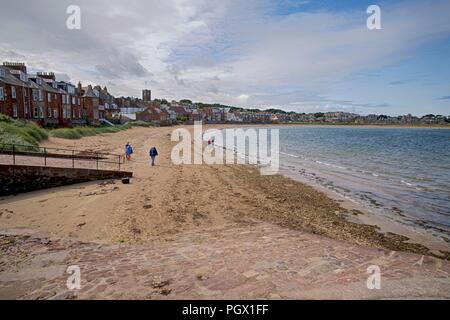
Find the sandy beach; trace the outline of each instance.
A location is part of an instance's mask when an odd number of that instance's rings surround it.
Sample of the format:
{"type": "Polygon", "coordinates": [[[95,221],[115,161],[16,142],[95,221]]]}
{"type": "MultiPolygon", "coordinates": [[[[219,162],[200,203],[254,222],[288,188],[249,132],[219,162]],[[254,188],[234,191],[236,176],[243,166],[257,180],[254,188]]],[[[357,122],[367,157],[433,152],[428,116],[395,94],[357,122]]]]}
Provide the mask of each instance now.
{"type": "MultiPolygon", "coordinates": [[[[448,279],[450,253],[444,250],[430,250],[421,239],[410,239],[403,235],[388,232],[383,233],[377,225],[361,224],[358,218],[365,213],[343,206],[341,202],[310,186],[282,176],[261,176],[256,167],[235,165],[189,165],[177,166],[171,163],[170,154],[174,143],[169,140],[173,128],[134,128],[126,131],[74,140],[52,138],[41,145],[51,147],[121,153],[126,142],[131,142],[135,151],[132,161],[126,163],[123,169],[133,172],[134,176],[129,186],[116,181],[101,181],[39,191],[0,199],[0,228],[4,237],[1,245],[0,276],[2,297],[15,291],[16,297],[28,298],[33,297],[24,293],[26,286],[12,274],[26,260],[8,258],[13,247],[32,239],[48,239],[54,242],[98,245],[109,250],[116,250],[118,245],[134,250],[138,248],[170,248],[181,255],[181,239],[189,239],[188,244],[200,241],[205,247],[210,240],[212,246],[222,246],[217,242],[223,232],[224,238],[236,239],[228,258],[239,259],[239,237],[233,237],[233,230],[239,230],[238,234],[256,233],[242,243],[242,250],[251,250],[251,241],[257,246],[258,237],[267,237],[274,246],[286,233],[295,244],[297,238],[317,249],[318,258],[312,265],[317,273],[325,262],[322,252],[336,248],[353,256],[366,256],[358,264],[364,277],[366,264],[383,256],[381,264],[406,263],[395,270],[405,270],[404,277],[418,280],[415,291],[408,285],[392,296],[392,291],[375,294],[371,291],[363,294],[357,290],[353,296],[349,291],[340,298],[373,297],[379,298],[408,296],[425,297],[450,297],[450,283],[448,279]],[[421,269],[406,271],[409,265],[425,257],[432,269],[431,276],[424,277],[421,269]],[[154,168],[149,166],[148,149],[155,145],[160,155],[154,168]],[[434,286],[433,293],[426,291],[431,282],[434,286]],[[396,261],[384,258],[396,256],[396,261]]],[[[223,297],[226,290],[198,289],[190,296],[172,281],[171,297],[223,297]]],[[[196,265],[192,282],[205,273],[208,280],[218,271],[211,265],[196,265]]],[[[340,297],[336,286],[333,294],[311,295],[298,293],[293,295],[276,294],[272,297],[311,298],[340,297]]],[[[114,297],[113,293],[91,289],[78,295],[82,298],[97,298],[114,297]]],[[[255,273],[253,278],[248,272],[242,281],[252,278],[256,284],[264,287],[265,278],[255,279],[264,273],[246,266],[255,273]]],[[[278,246],[264,249],[273,253],[273,260],[287,248],[278,246]]],[[[350,258],[334,256],[332,264],[341,265],[350,258]]],[[[257,291],[254,297],[271,298],[270,293],[257,291]]],[[[242,298],[246,294],[238,290],[227,297],[242,298]]],[[[169,295],[157,294],[148,298],[164,298],[169,295]]],[[[47,289],[42,292],[35,285],[45,297],[52,296],[47,289]]],[[[311,251],[304,261],[314,260],[311,251]]],[[[170,260],[167,266],[174,266],[169,255],[164,261],[170,260]]],[[[26,265],[34,270],[43,266],[26,265]]],[[[226,265],[227,255],[220,259],[226,265]]],[[[138,297],[131,293],[124,298],[138,297]]],[[[357,278],[358,284],[366,278],[357,278]]],[[[348,274],[349,279],[357,276],[348,274]]],[[[284,238],[283,243],[291,242],[284,238]]],[[[257,253],[261,248],[254,247],[257,253]]]]}

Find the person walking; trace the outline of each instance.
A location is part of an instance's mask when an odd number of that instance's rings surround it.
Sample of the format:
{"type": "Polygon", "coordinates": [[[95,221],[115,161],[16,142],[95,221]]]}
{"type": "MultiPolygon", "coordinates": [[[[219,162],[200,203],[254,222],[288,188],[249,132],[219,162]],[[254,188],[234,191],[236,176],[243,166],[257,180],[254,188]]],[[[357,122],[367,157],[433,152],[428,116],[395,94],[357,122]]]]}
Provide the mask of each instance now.
{"type": "Polygon", "coordinates": [[[132,146],[128,143],[127,142],[125,149],[126,158],[129,162],[131,159],[131,155],[133,154],[133,150],[132,146]]]}
{"type": "Polygon", "coordinates": [[[151,157],[151,166],[155,166],[155,160],[158,155],[158,153],[156,147],[152,147],[149,152],[149,156],[151,157]]]}

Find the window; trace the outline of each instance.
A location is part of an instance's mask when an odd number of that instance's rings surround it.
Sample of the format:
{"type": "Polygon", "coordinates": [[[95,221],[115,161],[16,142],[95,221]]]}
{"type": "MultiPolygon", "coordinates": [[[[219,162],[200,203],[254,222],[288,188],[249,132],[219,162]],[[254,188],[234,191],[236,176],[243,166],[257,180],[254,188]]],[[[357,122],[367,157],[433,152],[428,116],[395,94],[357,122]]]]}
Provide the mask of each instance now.
{"type": "Polygon", "coordinates": [[[52,109],[50,108],[47,109],[48,117],[48,118],[52,118],[52,109]]]}
{"type": "Polygon", "coordinates": [[[11,87],[12,93],[12,98],[16,99],[17,97],[16,91],[16,87],[14,86],[11,87]]]}
{"type": "Polygon", "coordinates": [[[39,110],[37,106],[34,106],[33,111],[33,116],[34,118],[38,118],[39,114],[39,110]]]}
{"type": "Polygon", "coordinates": [[[48,102],[51,102],[52,98],[52,94],[50,92],[49,94],[48,92],[47,97],[48,102]]]}
{"type": "Polygon", "coordinates": [[[0,101],[3,101],[4,99],[4,88],[2,87],[0,87],[0,101]]]}
{"type": "Polygon", "coordinates": [[[44,97],[43,96],[43,90],[39,90],[38,93],[39,97],[39,101],[43,101],[44,97]]]}
{"type": "Polygon", "coordinates": [[[17,105],[14,105],[13,108],[13,117],[17,118],[18,116],[18,110],[17,105]]]}
{"type": "Polygon", "coordinates": [[[59,110],[55,109],[53,111],[54,118],[58,118],[58,111],[59,110]]]}
{"type": "Polygon", "coordinates": [[[39,91],[35,89],[32,90],[33,101],[38,101],[39,99],[39,91]]]}
{"type": "Polygon", "coordinates": [[[0,67],[0,77],[5,77],[6,76],[6,72],[5,69],[1,69],[0,67]]]}
{"type": "Polygon", "coordinates": [[[74,97],[72,97],[72,105],[75,105],[76,103],[76,98],[74,97]]]}

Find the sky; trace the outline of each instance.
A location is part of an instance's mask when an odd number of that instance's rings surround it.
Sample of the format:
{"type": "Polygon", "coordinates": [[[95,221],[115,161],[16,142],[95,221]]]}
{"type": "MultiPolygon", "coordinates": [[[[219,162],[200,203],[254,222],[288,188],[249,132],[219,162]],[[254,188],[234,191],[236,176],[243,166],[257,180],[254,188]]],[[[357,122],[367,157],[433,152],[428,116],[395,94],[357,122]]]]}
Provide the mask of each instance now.
{"type": "Polygon", "coordinates": [[[416,115],[433,114],[450,115],[450,0],[417,1],[315,0],[219,0],[58,0],[0,0],[0,61],[26,62],[30,72],[53,70],[61,80],[106,86],[111,93],[117,96],[140,96],[143,88],[151,89],[155,98],[182,99],[247,107],[266,108],[273,107],[295,112],[317,112],[340,111],[396,115],[412,113],[416,115]],[[368,5],[377,4],[381,10],[381,30],[369,30],[366,25],[368,5]],[[68,5],[78,5],[81,10],[81,30],[69,30],[65,24],[69,16],[66,12],[68,5]]]}

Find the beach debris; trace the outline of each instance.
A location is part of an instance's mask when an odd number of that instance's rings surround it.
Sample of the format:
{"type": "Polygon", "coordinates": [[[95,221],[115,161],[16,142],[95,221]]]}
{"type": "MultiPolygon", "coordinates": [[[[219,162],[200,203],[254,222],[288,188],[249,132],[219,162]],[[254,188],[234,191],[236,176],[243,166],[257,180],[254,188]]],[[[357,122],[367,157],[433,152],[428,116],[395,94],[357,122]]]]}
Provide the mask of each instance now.
{"type": "Polygon", "coordinates": [[[205,275],[199,274],[195,277],[200,281],[204,281],[208,279],[209,278],[205,275]]]}
{"type": "Polygon", "coordinates": [[[130,184],[130,178],[123,178],[122,181],[123,184],[130,184]]]}
{"type": "Polygon", "coordinates": [[[80,192],[79,197],[86,197],[90,196],[101,195],[116,191],[120,190],[119,189],[119,187],[114,187],[110,189],[102,189],[99,191],[88,192],[84,193],[80,192]]]}
{"type": "Polygon", "coordinates": [[[146,209],[151,209],[153,206],[150,204],[146,204],[148,205],[144,205],[143,208],[146,209]]]}
{"type": "Polygon", "coordinates": [[[164,295],[166,296],[170,294],[172,290],[170,289],[164,288],[166,289],[162,289],[160,292],[160,294],[164,295]]]}
{"type": "Polygon", "coordinates": [[[152,286],[153,288],[158,289],[168,286],[171,283],[170,280],[162,280],[159,278],[155,278],[157,279],[153,279],[152,286]]]}
{"type": "Polygon", "coordinates": [[[361,211],[356,209],[354,209],[351,211],[354,216],[363,215],[364,215],[364,212],[361,211]]]}
{"type": "Polygon", "coordinates": [[[113,180],[105,180],[107,181],[103,181],[98,184],[101,186],[105,186],[111,184],[115,184],[115,181],[113,180]]]}

